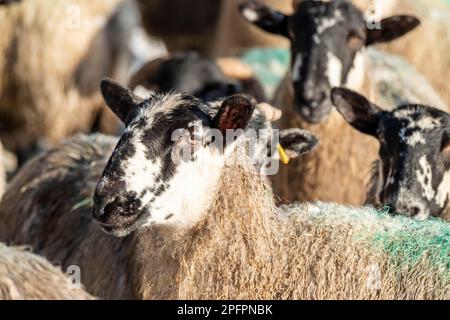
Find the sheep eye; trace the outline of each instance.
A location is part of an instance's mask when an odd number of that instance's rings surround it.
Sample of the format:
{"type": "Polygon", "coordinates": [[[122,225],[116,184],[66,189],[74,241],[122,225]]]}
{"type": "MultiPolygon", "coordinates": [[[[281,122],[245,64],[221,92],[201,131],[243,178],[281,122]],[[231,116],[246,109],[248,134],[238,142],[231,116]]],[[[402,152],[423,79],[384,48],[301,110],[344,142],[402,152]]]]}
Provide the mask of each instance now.
{"type": "Polygon", "coordinates": [[[441,152],[445,158],[450,160],[450,137],[444,136],[443,140],[442,141],[441,152]]]}
{"type": "Polygon", "coordinates": [[[349,48],[355,51],[356,51],[360,50],[363,46],[364,44],[364,40],[362,36],[356,32],[350,32],[350,33],[347,40],[347,44],[349,48]]]}

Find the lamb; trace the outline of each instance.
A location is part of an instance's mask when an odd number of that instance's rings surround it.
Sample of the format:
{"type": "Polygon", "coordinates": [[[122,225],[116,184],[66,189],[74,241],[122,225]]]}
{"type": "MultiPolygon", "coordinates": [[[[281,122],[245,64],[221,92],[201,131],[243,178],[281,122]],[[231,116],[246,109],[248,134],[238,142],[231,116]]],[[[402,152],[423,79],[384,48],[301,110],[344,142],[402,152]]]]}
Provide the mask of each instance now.
{"type": "Polygon", "coordinates": [[[61,0],[55,1],[37,0],[35,1],[23,1],[14,5],[0,7],[0,21],[2,21],[2,36],[0,40],[0,110],[1,128],[0,137],[6,149],[19,154],[20,164],[41,144],[54,143],[79,131],[90,131],[103,107],[103,101],[97,86],[103,76],[110,76],[122,81],[126,81],[130,56],[126,44],[132,26],[122,22],[122,14],[129,4],[121,0],[99,1],[79,0],[75,1],[61,0]]]}
{"type": "Polygon", "coordinates": [[[300,1],[293,16],[287,16],[255,1],[241,5],[241,12],[246,19],[264,30],[287,37],[291,40],[293,61],[291,69],[280,86],[273,102],[274,105],[282,106],[283,116],[278,124],[281,129],[288,127],[299,127],[312,132],[318,136],[322,146],[314,153],[288,167],[281,167],[278,175],[274,177],[274,189],[284,203],[295,200],[306,201],[320,200],[355,205],[363,204],[366,194],[365,186],[369,181],[370,165],[376,158],[377,148],[376,141],[350,128],[333,107],[330,97],[331,87],[345,85],[377,100],[383,108],[412,101],[446,108],[445,104],[425,80],[414,72],[404,73],[408,66],[398,62],[398,58],[365,48],[375,43],[390,41],[399,37],[418,26],[419,21],[411,16],[396,16],[384,19],[381,23],[382,29],[369,29],[361,11],[347,1],[300,1]]]}
{"type": "Polygon", "coordinates": [[[221,59],[216,62],[191,51],[177,53],[151,61],[146,64],[131,77],[129,88],[148,91],[164,92],[175,91],[188,93],[206,101],[213,101],[218,99],[222,99],[233,94],[240,93],[245,93],[251,95],[261,102],[266,100],[263,88],[250,69],[236,59],[231,58],[225,59],[221,59]]]}
{"type": "Polygon", "coordinates": [[[361,132],[376,138],[380,143],[379,159],[374,164],[372,183],[366,202],[379,207],[385,206],[390,208],[392,212],[396,212],[420,219],[425,219],[431,216],[440,216],[450,219],[450,114],[433,108],[421,105],[406,105],[400,106],[392,111],[385,111],[359,94],[350,90],[342,88],[334,88],[332,92],[333,103],[348,123],[361,132]]]}
{"type": "Polygon", "coordinates": [[[90,300],[94,298],[81,288],[76,287],[75,284],[70,283],[70,279],[59,270],[43,258],[26,251],[22,248],[8,247],[0,243],[0,300],[90,300]]]}
{"type": "Polygon", "coordinates": [[[143,102],[128,90],[109,80],[102,84],[105,99],[112,109],[128,126],[116,147],[110,139],[102,135],[80,136],[33,160],[16,176],[0,207],[0,236],[6,236],[14,243],[29,243],[37,251],[53,261],[80,266],[84,285],[90,293],[106,298],[183,299],[347,299],[351,298],[366,299],[448,299],[449,295],[448,225],[436,221],[426,221],[419,226],[402,217],[391,217],[369,209],[352,210],[348,208],[322,204],[276,208],[271,190],[266,180],[244,163],[228,162],[243,135],[227,145],[207,143],[209,130],[243,129],[251,119],[252,101],[244,96],[227,98],[213,118],[200,100],[178,94],[151,97],[143,102]],[[197,146],[192,156],[184,161],[171,161],[171,155],[186,144],[197,146]],[[189,140],[176,140],[169,145],[174,129],[184,128],[191,133],[189,140]],[[442,242],[432,242],[431,235],[444,237],[442,242]],[[394,256],[385,246],[399,248],[394,256]],[[419,238],[423,239],[426,246],[416,245],[419,238]],[[114,149],[108,161],[104,155],[114,149]],[[200,122],[199,126],[191,130],[192,123],[200,122]],[[91,211],[97,224],[90,221],[91,211]],[[413,250],[415,259],[408,259],[413,250]]]}

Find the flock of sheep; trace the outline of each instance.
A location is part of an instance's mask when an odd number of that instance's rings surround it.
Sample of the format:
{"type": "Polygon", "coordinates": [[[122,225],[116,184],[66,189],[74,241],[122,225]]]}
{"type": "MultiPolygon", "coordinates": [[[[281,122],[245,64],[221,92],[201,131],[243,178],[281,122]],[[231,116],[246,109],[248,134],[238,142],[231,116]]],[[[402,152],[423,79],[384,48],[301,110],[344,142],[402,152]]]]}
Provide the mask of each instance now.
{"type": "Polygon", "coordinates": [[[448,22],[424,11],[422,0],[369,1],[255,0],[190,1],[168,0],[38,0],[0,1],[1,36],[0,45],[0,299],[450,299],[450,139],[450,91],[444,75],[450,68],[448,22]],[[256,74],[236,57],[236,50],[261,46],[288,46],[292,62],[273,98],[268,97],[256,74]],[[151,60],[153,50],[163,42],[171,53],[151,60]],[[367,14],[376,2],[381,22],[367,14]],[[280,166],[275,175],[266,174],[274,162],[280,166]],[[256,150],[252,157],[242,157],[249,149],[256,150]],[[231,141],[221,138],[238,131],[231,141]]]}

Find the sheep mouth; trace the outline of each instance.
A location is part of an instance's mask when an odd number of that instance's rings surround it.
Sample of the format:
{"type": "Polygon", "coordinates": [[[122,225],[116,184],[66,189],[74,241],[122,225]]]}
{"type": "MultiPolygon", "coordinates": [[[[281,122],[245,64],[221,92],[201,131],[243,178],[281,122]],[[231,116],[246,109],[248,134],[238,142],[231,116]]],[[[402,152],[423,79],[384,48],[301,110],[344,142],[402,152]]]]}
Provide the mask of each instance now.
{"type": "Polygon", "coordinates": [[[113,210],[106,210],[106,214],[95,219],[103,231],[109,234],[113,235],[117,237],[124,237],[138,228],[140,224],[139,222],[141,214],[137,213],[132,215],[123,215],[123,210],[117,208],[113,210]]]}
{"type": "Polygon", "coordinates": [[[100,228],[106,233],[112,235],[116,237],[124,237],[128,235],[134,231],[138,228],[138,225],[135,220],[134,224],[133,222],[126,222],[122,224],[110,224],[100,223],[99,221],[100,228]]]}

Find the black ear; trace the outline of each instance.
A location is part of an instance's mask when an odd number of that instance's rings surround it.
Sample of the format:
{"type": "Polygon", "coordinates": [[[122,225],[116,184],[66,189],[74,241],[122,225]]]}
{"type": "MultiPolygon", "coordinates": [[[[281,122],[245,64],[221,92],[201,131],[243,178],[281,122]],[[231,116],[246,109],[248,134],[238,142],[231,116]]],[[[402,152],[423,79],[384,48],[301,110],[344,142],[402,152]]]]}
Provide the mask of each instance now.
{"type": "Polygon", "coordinates": [[[331,95],[332,101],[337,109],[348,123],[358,130],[369,135],[376,136],[379,122],[379,117],[383,111],[382,109],[368,101],[365,97],[351,90],[343,88],[332,88],[331,95]]]}
{"type": "Polygon", "coordinates": [[[104,99],[106,103],[109,107],[121,120],[126,126],[129,122],[131,113],[137,108],[139,104],[143,102],[143,99],[133,94],[129,89],[124,87],[118,83],[110,79],[104,79],[101,83],[101,91],[104,99]]]}
{"type": "Polygon", "coordinates": [[[420,25],[420,20],[413,16],[404,15],[400,15],[382,19],[380,23],[381,27],[379,28],[367,29],[367,35],[366,44],[367,46],[372,44],[379,43],[388,42],[396,39],[406,34],[414,29],[420,25]]]}
{"type": "Polygon", "coordinates": [[[313,150],[317,145],[319,141],[313,134],[307,131],[301,129],[295,128],[290,129],[282,130],[281,129],[279,137],[279,142],[286,154],[290,158],[296,158],[313,150]]]}
{"type": "Polygon", "coordinates": [[[222,104],[217,114],[214,118],[212,122],[214,128],[219,129],[225,137],[227,129],[237,130],[238,129],[245,129],[253,113],[255,107],[257,103],[255,99],[249,96],[238,94],[227,98],[222,104]]]}
{"type": "Polygon", "coordinates": [[[248,21],[254,24],[263,30],[267,32],[284,36],[288,38],[288,16],[265,5],[255,0],[252,0],[247,2],[240,5],[239,10],[242,16],[248,21]]]}

